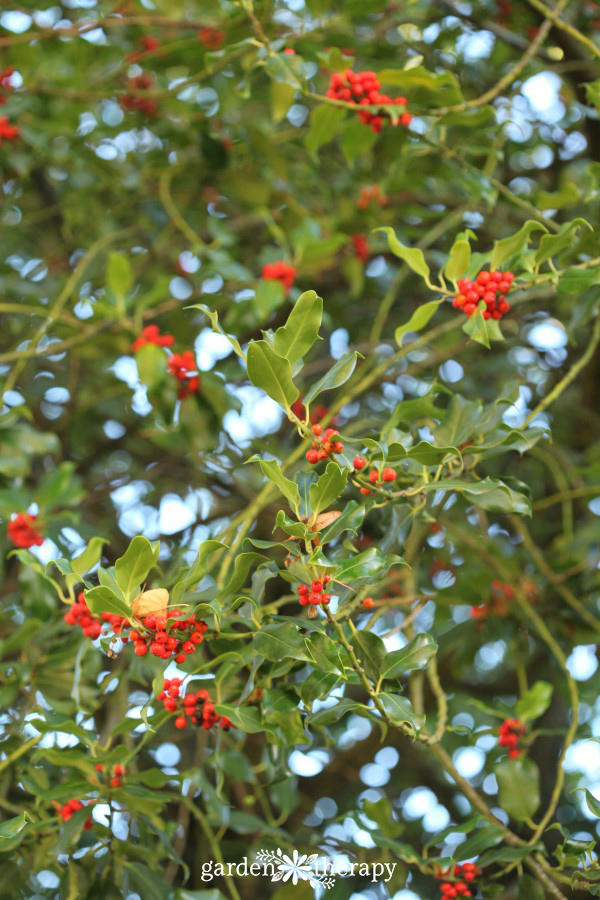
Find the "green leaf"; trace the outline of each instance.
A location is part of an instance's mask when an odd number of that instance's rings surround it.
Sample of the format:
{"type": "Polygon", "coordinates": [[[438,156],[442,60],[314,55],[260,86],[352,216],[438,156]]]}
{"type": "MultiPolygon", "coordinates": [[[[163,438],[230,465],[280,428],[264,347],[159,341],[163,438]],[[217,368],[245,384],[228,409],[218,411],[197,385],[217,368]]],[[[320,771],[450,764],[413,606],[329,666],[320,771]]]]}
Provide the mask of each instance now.
{"type": "Polygon", "coordinates": [[[94,537],[89,542],[85,550],[71,561],[72,571],[79,575],[84,575],[100,561],[102,553],[102,548],[107,542],[106,538],[94,537]]]}
{"type": "Polygon", "coordinates": [[[175,584],[171,592],[171,600],[172,604],[177,604],[181,601],[186,590],[194,586],[200,582],[206,573],[207,563],[210,556],[217,551],[226,547],[222,542],[215,540],[210,540],[203,543],[200,547],[196,558],[191,568],[185,577],[175,584]]]}
{"type": "Polygon", "coordinates": [[[488,477],[478,482],[464,482],[457,479],[446,479],[439,482],[433,482],[422,486],[423,491],[439,490],[443,491],[452,490],[463,493],[474,505],[487,510],[506,513],[511,512],[521,515],[531,516],[531,504],[529,498],[524,494],[511,488],[498,478],[488,477]]]}
{"type": "Polygon", "coordinates": [[[559,293],[569,295],[582,294],[590,288],[600,283],[600,267],[588,269],[582,269],[574,268],[568,269],[560,275],[558,282],[558,289],[559,293]]]}
{"type": "Polygon", "coordinates": [[[518,701],[516,705],[516,715],[521,719],[526,721],[535,719],[542,715],[550,705],[553,692],[553,687],[550,683],[542,681],[536,681],[529,689],[518,701]]]}
{"type": "Polygon", "coordinates": [[[279,463],[275,460],[265,460],[259,459],[256,460],[259,464],[264,475],[277,486],[281,493],[285,496],[293,510],[298,516],[301,499],[298,485],[294,482],[284,476],[279,463]]]}
{"type": "Polygon", "coordinates": [[[305,524],[288,518],[283,510],[279,510],[276,517],[276,527],[280,528],[293,537],[304,538],[309,530],[305,524]]]}
{"type": "Polygon", "coordinates": [[[539,772],[535,763],[527,757],[520,757],[516,759],[508,759],[498,763],[495,769],[495,773],[498,784],[498,792],[499,804],[515,821],[524,821],[532,817],[538,808],[540,803],[539,772]]]}
{"type": "Polygon", "coordinates": [[[351,376],[355,368],[357,359],[359,355],[356,351],[352,351],[343,355],[328,371],[323,377],[310,388],[304,398],[304,402],[305,406],[309,406],[323,391],[337,388],[344,384],[351,376]]]}
{"type": "Polygon", "coordinates": [[[455,241],[450,251],[448,259],[444,268],[444,275],[453,282],[455,283],[466,274],[469,268],[471,257],[471,248],[469,242],[463,238],[455,241]]]}
{"type": "Polygon", "coordinates": [[[325,471],[309,489],[309,501],[313,522],[320,513],[329,507],[343,492],[345,488],[347,480],[347,471],[342,469],[336,462],[330,461],[327,466],[325,471]]]}
{"type": "Polygon", "coordinates": [[[414,332],[418,332],[425,327],[443,302],[443,299],[428,302],[419,306],[405,324],[396,328],[395,333],[395,339],[399,346],[402,346],[403,337],[408,333],[414,332]]]}
{"type": "Polygon", "coordinates": [[[490,343],[491,335],[489,326],[494,320],[490,319],[486,320],[483,316],[483,312],[486,308],[485,302],[480,301],[475,312],[470,315],[462,327],[462,331],[468,335],[477,342],[490,349],[490,343]]]}
{"type": "Polygon", "coordinates": [[[140,381],[150,390],[155,388],[166,380],[167,370],[167,364],[165,352],[163,349],[152,343],[148,343],[138,350],[135,355],[135,360],[137,365],[140,381]]]}
{"type": "Polygon", "coordinates": [[[518,887],[517,900],[545,900],[546,896],[546,893],[540,883],[530,875],[520,875],[518,882],[518,887]]]}
{"type": "Polygon", "coordinates": [[[303,703],[309,705],[316,699],[321,699],[328,695],[339,682],[341,678],[335,672],[327,671],[314,670],[307,678],[303,680],[300,686],[300,696],[303,703]]]}
{"type": "Polygon", "coordinates": [[[132,289],[134,282],[133,273],[129,259],[125,254],[118,252],[111,252],[108,257],[107,272],[106,278],[107,282],[107,286],[117,298],[122,300],[132,289]]]}
{"type": "Polygon", "coordinates": [[[251,568],[256,564],[269,562],[269,558],[262,554],[249,551],[237,555],[235,559],[233,572],[229,580],[221,592],[221,596],[225,597],[237,592],[242,588],[246,581],[251,568]]]}
{"type": "Polygon", "coordinates": [[[393,694],[385,692],[380,692],[379,698],[391,723],[397,725],[410,724],[417,732],[422,726],[424,720],[422,716],[416,714],[408,698],[397,694],[393,694]]]}
{"type": "Polygon", "coordinates": [[[156,564],[160,550],[159,542],[150,543],[144,536],[135,536],[124,555],[115,562],[115,575],[117,583],[122,591],[126,600],[130,605],[137,594],[140,587],[147,577],[150,571],[156,564]]]}
{"type": "Polygon", "coordinates": [[[254,635],[253,642],[254,648],[257,653],[269,660],[277,662],[288,658],[305,661],[311,661],[306,649],[305,640],[296,627],[289,623],[279,623],[265,626],[254,635]]]}
{"type": "Polygon", "coordinates": [[[395,555],[383,557],[378,548],[372,547],[352,557],[336,560],[337,567],[336,580],[352,583],[363,578],[370,578],[381,574],[393,565],[407,565],[401,557],[395,555]]]}
{"type": "Polygon", "coordinates": [[[359,631],[354,633],[351,639],[352,646],[368,677],[374,681],[378,681],[383,663],[387,652],[385,645],[381,638],[377,635],[368,631],[359,631]]]}
{"type": "Polygon", "coordinates": [[[334,139],[338,132],[346,114],[344,109],[324,104],[313,109],[310,115],[309,128],[305,141],[308,152],[314,160],[318,162],[318,151],[321,147],[334,139]]]}
{"type": "Polygon", "coordinates": [[[341,675],[345,678],[345,669],[340,654],[339,650],[335,642],[325,634],[318,632],[314,632],[310,637],[306,639],[306,648],[313,663],[318,669],[329,672],[334,672],[341,675]]]}
{"type": "Polygon", "coordinates": [[[430,270],[426,262],[423,252],[417,248],[410,248],[402,244],[396,237],[393,228],[389,227],[380,227],[373,230],[383,232],[387,235],[389,247],[394,254],[405,262],[413,272],[419,275],[429,284],[430,270]]]}
{"type": "Polygon", "coordinates": [[[271,81],[270,86],[270,104],[271,112],[274,122],[279,123],[285,118],[297,92],[297,88],[293,85],[283,82],[271,81]]]}
{"type": "Polygon", "coordinates": [[[5,820],[0,826],[0,852],[2,852],[2,842],[11,839],[15,837],[26,828],[28,823],[33,821],[27,812],[23,812],[23,813],[15,817],[5,820]]]}
{"type": "Polygon", "coordinates": [[[230,719],[235,726],[248,733],[257,733],[265,730],[261,718],[259,710],[255,707],[249,706],[236,706],[229,704],[220,703],[215,705],[215,709],[218,715],[224,716],[230,719]]]}
{"type": "Polygon", "coordinates": [[[86,591],[85,596],[86,602],[91,612],[95,615],[99,615],[104,612],[123,617],[127,619],[131,618],[132,612],[130,606],[124,602],[122,598],[117,595],[106,586],[101,585],[86,591]]]}
{"type": "Polygon", "coordinates": [[[382,84],[394,86],[400,89],[402,93],[408,95],[409,101],[430,107],[434,105],[447,105],[451,106],[460,104],[463,99],[458,79],[452,72],[446,71],[439,74],[431,72],[422,66],[415,66],[411,68],[397,69],[381,69],[378,73],[378,77],[382,84]]]}
{"type": "Polygon", "coordinates": [[[585,794],[586,804],[590,812],[596,817],[600,818],[600,802],[588,789],[584,788],[577,788],[574,790],[581,791],[585,794]]]}
{"type": "Polygon", "coordinates": [[[344,508],[341,514],[335,521],[320,532],[319,538],[322,546],[338,537],[346,531],[350,531],[356,534],[363,522],[366,512],[365,507],[356,501],[351,500],[344,504],[344,508]]]}
{"type": "Polygon", "coordinates": [[[468,859],[479,854],[484,850],[497,845],[504,839],[505,833],[500,827],[485,823],[480,827],[468,838],[463,842],[457,844],[455,849],[452,854],[454,859],[468,859]]]}
{"type": "Polygon", "coordinates": [[[534,231],[542,231],[547,232],[547,228],[543,224],[536,220],[528,220],[523,225],[514,235],[495,242],[491,258],[490,266],[492,270],[497,269],[504,263],[520,258],[528,246],[531,236],[534,231]]]}
{"type": "Polygon", "coordinates": [[[265,340],[251,342],[248,349],[247,360],[248,377],[253,384],[286,409],[289,415],[290,407],[299,396],[299,392],[292,380],[290,361],[277,355],[265,340]]]}
{"type": "Polygon", "coordinates": [[[593,227],[584,219],[580,217],[572,220],[561,225],[559,230],[556,234],[548,235],[543,235],[540,241],[538,250],[535,255],[535,260],[536,272],[542,263],[565,250],[573,247],[576,241],[579,229],[584,226],[593,231],[593,227]]]}
{"type": "Polygon", "coordinates": [[[300,295],[293,308],[285,325],[277,329],[274,338],[274,350],[278,355],[287,359],[292,363],[304,357],[318,338],[323,309],[323,300],[312,290],[300,295]]]}
{"type": "Polygon", "coordinates": [[[334,705],[320,710],[307,718],[311,726],[320,727],[336,723],[342,719],[346,714],[351,713],[369,718],[373,716],[372,711],[362,704],[348,698],[342,698],[334,705]]]}
{"type": "Polygon", "coordinates": [[[404,673],[412,670],[424,668],[437,651],[438,645],[428,633],[422,633],[413,638],[405,647],[387,654],[381,667],[380,676],[384,678],[395,678],[404,673]]]}

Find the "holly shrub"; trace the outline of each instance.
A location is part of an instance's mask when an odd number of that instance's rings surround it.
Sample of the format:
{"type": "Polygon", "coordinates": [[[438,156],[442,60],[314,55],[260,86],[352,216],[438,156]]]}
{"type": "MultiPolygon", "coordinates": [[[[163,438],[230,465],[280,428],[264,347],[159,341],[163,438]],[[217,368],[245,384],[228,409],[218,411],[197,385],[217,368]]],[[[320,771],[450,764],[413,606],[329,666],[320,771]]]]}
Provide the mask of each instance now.
{"type": "Polygon", "coordinates": [[[50,5],[32,1],[0,9],[0,164],[2,176],[0,529],[3,601],[0,616],[0,897],[207,900],[264,898],[521,898],[600,896],[598,772],[599,508],[600,252],[600,4],[573,0],[480,1],[298,0],[71,0],[50,5]],[[326,878],[309,874],[317,857],[337,866],[326,878]],[[239,872],[242,863],[272,863],[271,875],[239,872]]]}

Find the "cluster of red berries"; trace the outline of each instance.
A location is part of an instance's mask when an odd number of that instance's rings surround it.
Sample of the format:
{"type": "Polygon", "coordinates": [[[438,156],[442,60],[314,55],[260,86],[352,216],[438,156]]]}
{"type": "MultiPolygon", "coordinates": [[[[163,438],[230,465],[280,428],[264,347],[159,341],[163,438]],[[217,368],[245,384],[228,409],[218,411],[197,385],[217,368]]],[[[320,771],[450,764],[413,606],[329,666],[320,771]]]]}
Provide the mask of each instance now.
{"type": "MultiPolygon", "coordinates": [[[[183,399],[190,395],[199,393],[201,385],[199,375],[190,373],[198,371],[195,355],[192,351],[188,350],[180,354],[174,353],[168,359],[168,370],[175,377],[179,384],[178,397],[183,399]]],[[[172,347],[176,339],[170,334],[161,335],[158,326],[153,324],[145,327],[142,331],[142,335],[133,342],[131,349],[134,354],[148,344],[153,344],[163,348],[172,347]]]]}
{"type": "Polygon", "coordinates": [[[101,618],[111,626],[113,631],[124,643],[131,641],[134,645],[134,651],[137,656],[145,656],[149,653],[163,660],[173,659],[177,663],[182,663],[197,650],[199,644],[203,642],[203,635],[209,628],[203,621],[196,621],[194,614],[185,619],[178,618],[183,614],[178,610],[169,610],[169,616],[150,614],[139,620],[146,630],[143,632],[135,628],[130,631],[128,635],[123,635],[123,631],[127,624],[127,619],[108,613],[102,613],[101,618]],[[170,621],[173,617],[177,621],[170,621]]]}
{"type": "Polygon", "coordinates": [[[493,580],[491,586],[491,596],[488,602],[478,606],[472,606],[470,613],[471,617],[477,619],[485,618],[492,615],[497,616],[506,616],[509,612],[509,603],[514,597],[515,593],[514,589],[510,584],[502,582],[498,580],[493,580]]]}
{"type": "MultiPolygon", "coordinates": [[[[369,473],[369,480],[372,484],[391,483],[395,481],[397,477],[396,471],[393,468],[387,467],[382,470],[374,469],[369,473]]],[[[359,472],[363,470],[368,462],[361,456],[356,456],[353,462],[354,471],[359,472]]],[[[363,495],[368,495],[372,492],[366,487],[361,487],[360,490],[363,495]]]]}
{"type": "Polygon", "coordinates": [[[216,713],[208,692],[204,690],[194,693],[188,693],[181,697],[180,692],[182,683],[178,677],[173,679],[165,679],[163,689],[158,696],[158,701],[163,703],[164,708],[171,713],[179,713],[174,723],[176,728],[180,730],[186,728],[188,723],[187,718],[193,724],[208,730],[215,726],[228,731],[234,724],[226,717],[221,717],[216,713]]]}
{"type": "Polygon", "coordinates": [[[382,193],[381,187],[377,184],[374,185],[361,187],[357,204],[357,208],[362,211],[366,210],[372,203],[382,207],[387,205],[389,201],[388,197],[382,193]]]}
{"type": "Polygon", "coordinates": [[[131,351],[135,354],[143,347],[149,344],[154,344],[160,347],[169,347],[173,346],[175,340],[173,336],[166,334],[161,336],[159,326],[152,324],[143,328],[142,335],[135,340],[131,347],[131,351]]]}
{"type": "Polygon", "coordinates": [[[36,517],[26,513],[22,513],[15,516],[7,525],[7,538],[18,548],[23,549],[27,549],[33,546],[39,546],[43,543],[44,539],[36,527],[37,523],[36,517]]]}
{"type": "Polygon", "coordinates": [[[110,780],[110,788],[116,789],[122,787],[122,778],[125,776],[126,772],[125,768],[119,764],[116,765],[113,770],[112,775],[105,774],[102,764],[98,763],[96,767],[97,772],[102,775],[104,780],[110,780]]]}
{"type": "MultiPolygon", "coordinates": [[[[310,414],[309,421],[311,425],[317,424],[328,414],[329,410],[326,406],[319,404],[313,410],[310,414]]],[[[300,396],[291,406],[291,411],[299,418],[303,421],[306,421],[306,409],[300,396]]],[[[336,419],[335,416],[332,420],[332,424],[335,424],[336,419]]]]}
{"type": "Polygon", "coordinates": [[[521,738],[526,732],[526,725],[518,719],[514,718],[507,718],[499,728],[499,745],[509,750],[509,758],[517,758],[521,756],[521,751],[518,746],[521,738]]]}
{"type": "Polygon", "coordinates": [[[321,461],[327,460],[331,454],[341,454],[344,450],[344,444],[334,439],[339,436],[335,429],[331,428],[323,429],[320,424],[314,424],[311,429],[313,436],[317,438],[317,442],[313,442],[312,448],[306,452],[305,457],[310,464],[314,465],[321,461]]]}
{"type": "Polygon", "coordinates": [[[452,869],[444,870],[438,869],[438,874],[435,876],[439,879],[446,878],[451,875],[455,878],[460,880],[450,882],[446,881],[440,885],[440,889],[443,900],[453,900],[458,897],[472,897],[473,895],[468,887],[477,877],[481,875],[481,870],[473,863],[456,864],[452,869]]]}
{"type": "Polygon", "coordinates": [[[183,400],[188,396],[199,393],[200,389],[200,377],[196,374],[194,375],[190,373],[199,371],[194,353],[188,350],[180,354],[174,354],[169,358],[168,365],[169,372],[174,376],[179,383],[178,397],[183,400]]]}
{"type": "Polygon", "coordinates": [[[160,47],[160,41],[158,38],[147,35],[140,39],[141,50],[129,53],[127,57],[128,62],[134,63],[138,61],[141,57],[153,52],[160,47]]]}
{"type": "Polygon", "coordinates": [[[72,604],[69,610],[64,616],[64,621],[70,626],[80,625],[83,635],[93,640],[97,639],[100,635],[102,630],[102,620],[93,616],[88,607],[85,598],[84,593],[80,592],[76,602],[72,604]]]}
{"type": "Polygon", "coordinates": [[[198,31],[197,35],[199,43],[207,49],[210,50],[218,50],[223,43],[226,37],[225,32],[222,31],[209,26],[205,26],[198,31]]]}
{"type": "MultiPolygon", "coordinates": [[[[326,93],[326,97],[362,106],[396,105],[406,107],[407,103],[406,98],[402,97],[394,99],[380,92],[381,84],[374,72],[354,72],[351,68],[342,73],[335,73],[331,76],[329,88],[326,93]]],[[[380,132],[384,123],[384,118],[369,111],[359,111],[359,118],[362,123],[370,126],[375,133],[380,132]]],[[[412,119],[412,115],[405,111],[395,123],[390,120],[390,124],[408,126],[412,119]]]]}
{"type": "Polygon", "coordinates": [[[483,312],[484,319],[500,319],[511,309],[504,296],[510,291],[515,275],[510,272],[502,273],[498,271],[489,272],[481,271],[473,282],[463,278],[458,281],[459,294],[452,300],[452,305],[456,308],[460,309],[469,317],[474,313],[480,300],[485,302],[487,308],[483,312]]]}
{"type": "MultiPolygon", "coordinates": [[[[75,813],[84,808],[84,804],[79,800],[74,798],[70,800],[64,805],[58,807],[58,814],[63,820],[65,822],[69,821],[75,813]]],[[[83,828],[87,830],[91,829],[93,822],[91,817],[85,821],[83,828]]]]}
{"type": "Polygon", "coordinates": [[[150,97],[140,96],[140,92],[151,90],[154,86],[154,79],[149,73],[143,73],[128,80],[128,93],[120,99],[120,104],[123,109],[127,111],[139,111],[148,117],[153,117],[157,114],[158,106],[156,100],[150,97]]]}
{"type": "Polygon", "coordinates": [[[262,269],[262,278],[266,280],[277,280],[283,285],[286,295],[293,286],[297,272],[296,268],[280,260],[280,261],[265,264],[262,269]]]}
{"type": "Polygon", "coordinates": [[[363,234],[356,234],[351,237],[356,257],[364,263],[368,262],[369,256],[368,240],[363,234]]]}
{"type": "Polygon", "coordinates": [[[304,584],[299,585],[297,589],[300,605],[304,607],[309,605],[316,606],[329,604],[331,599],[331,595],[324,592],[324,586],[328,584],[330,580],[330,576],[325,574],[320,581],[313,581],[310,585],[304,584]]]}
{"type": "Polygon", "coordinates": [[[0,147],[3,140],[10,141],[14,141],[19,137],[20,133],[19,127],[10,124],[7,117],[0,117],[0,147]]]}

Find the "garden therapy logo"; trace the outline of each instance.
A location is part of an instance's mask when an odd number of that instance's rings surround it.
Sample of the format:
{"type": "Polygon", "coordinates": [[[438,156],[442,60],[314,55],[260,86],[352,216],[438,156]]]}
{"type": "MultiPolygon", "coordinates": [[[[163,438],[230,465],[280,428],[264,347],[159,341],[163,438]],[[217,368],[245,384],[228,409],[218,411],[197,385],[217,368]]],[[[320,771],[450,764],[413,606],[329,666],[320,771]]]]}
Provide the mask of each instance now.
{"type": "Polygon", "coordinates": [[[331,861],[316,854],[300,855],[295,848],[291,856],[286,855],[278,848],[276,852],[265,850],[257,851],[256,858],[263,864],[263,874],[270,874],[272,881],[292,882],[295,886],[300,881],[307,881],[313,886],[320,886],[326,888],[334,887],[336,877],[371,876],[371,881],[376,882],[382,878],[387,882],[392,878],[397,863],[350,863],[346,869],[337,869],[331,861]]]}
{"type": "MultiPolygon", "coordinates": [[[[318,854],[300,855],[295,848],[291,857],[285,854],[278,848],[276,852],[261,850],[257,852],[256,857],[260,862],[273,864],[274,870],[270,880],[287,882],[291,881],[295,885],[300,881],[308,881],[314,886],[318,885],[325,888],[331,888],[335,882],[335,878],[332,874],[325,871],[318,873],[318,854]]],[[[327,869],[327,861],[323,859],[323,869],[327,869]]]]}

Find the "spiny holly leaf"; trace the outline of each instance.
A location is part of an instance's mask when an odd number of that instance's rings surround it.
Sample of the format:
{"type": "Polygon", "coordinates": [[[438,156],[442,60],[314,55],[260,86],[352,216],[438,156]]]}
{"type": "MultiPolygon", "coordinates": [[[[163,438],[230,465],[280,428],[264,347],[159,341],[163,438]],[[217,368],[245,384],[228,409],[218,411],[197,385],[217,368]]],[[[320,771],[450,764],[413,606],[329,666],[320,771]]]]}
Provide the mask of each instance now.
{"type": "Polygon", "coordinates": [[[497,269],[503,264],[520,258],[528,246],[532,233],[536,231],[542,231],[547,232],[547,228],[540,222],[536,220],[527,220],[515,235],[496,241],[493,248],[490,265],[492,270],[497,269]]]}
{"type": "Polygon", "coordinates": [[[430,270],[427,264],[423,253],[420,249],[407,247],[397,239],[393,229],[390,227],[381,227],[374,230],[383,232],[387,235],[389,247],[395,255],[403,260],[408,265],[410,269],[423,278],[429,283],[430,270]]]}
{"type": "Polygon", "coordinates": [[[395,678],[404,673],[412,670],[424,668],[437,651],[437,644],[429,634],[424,633],[418,635],[409,642],[405,647],[387,654],[380,668],[380,676],[386,678],[395,678]]]}

